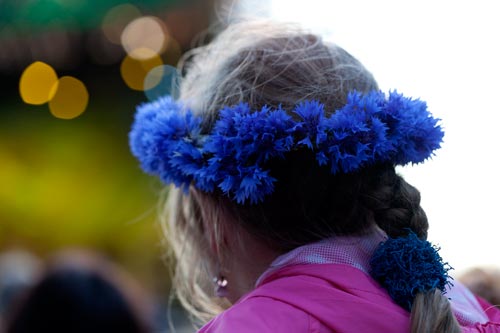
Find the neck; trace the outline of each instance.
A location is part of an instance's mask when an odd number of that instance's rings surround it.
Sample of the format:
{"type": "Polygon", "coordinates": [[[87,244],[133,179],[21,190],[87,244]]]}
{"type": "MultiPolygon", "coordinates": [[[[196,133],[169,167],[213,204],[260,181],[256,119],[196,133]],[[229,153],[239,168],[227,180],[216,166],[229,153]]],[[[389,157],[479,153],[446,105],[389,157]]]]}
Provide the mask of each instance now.
{"type": "Polygon", "coordinates": [[[244,295],[254,289],[257,280],[270,266],[270,265],[281,253],[272,249],[262,241],[258,240],[252,235],[245,231],[241,231],[238,238],[231,243],[231,253],[230,257],[223,267],[221,274],[228,280],[227,295],[228,300],[233,304],[244,295]]]}

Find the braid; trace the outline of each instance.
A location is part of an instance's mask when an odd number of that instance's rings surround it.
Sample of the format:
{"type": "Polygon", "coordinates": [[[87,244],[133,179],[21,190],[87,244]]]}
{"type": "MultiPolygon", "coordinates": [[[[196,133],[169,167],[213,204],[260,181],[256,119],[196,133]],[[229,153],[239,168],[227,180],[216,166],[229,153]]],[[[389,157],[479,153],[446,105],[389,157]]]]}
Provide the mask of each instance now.
{"type": "MultiPolygon", "coordinates": [[[[426,215],[420,205],[420,194],[418,190],[409,184],[400,176],[396,174],[393,166],[380,166],[374,168],[364,175],[366,184],[361,195],[363,199],[362,204],[372,211],[376,223],[386,232],[389,237],[395,238],[408,235],[408,229],[412,231],[421,239],[427,239],[428,222],[426,215]]],[[[424,332],[456,333],[461,331],[460,326],[453,314],[449,300],[437,289],[427,292],[421,292],[417,294],[413,302],[411,312],[411,333],[424,332]]]]}
{"type": "Polygon", "coordinates": [[[435,290],[424,293],[417,294],[413,303],[411,315],[411,333],[424,332],[455,333],[463,332],[457,320],[453,314],[450,303],[446,297],[442,295],[439,290],[435,290]]]}
{"type": "Polygon", "coordinates": [[[386,167],[378,171],[375,177],[372,176],[367,182],[370,189],[365,192],[364,203],[373,212],[376,223],[391,237],[406,236],[408,229],[414,232],[419,238],[423,239],[427,238],[428,223],[426,215],[420,205],[420,193],[416,188],[406,182],[402,177],[397,174],[392,166],[386,167]]]}

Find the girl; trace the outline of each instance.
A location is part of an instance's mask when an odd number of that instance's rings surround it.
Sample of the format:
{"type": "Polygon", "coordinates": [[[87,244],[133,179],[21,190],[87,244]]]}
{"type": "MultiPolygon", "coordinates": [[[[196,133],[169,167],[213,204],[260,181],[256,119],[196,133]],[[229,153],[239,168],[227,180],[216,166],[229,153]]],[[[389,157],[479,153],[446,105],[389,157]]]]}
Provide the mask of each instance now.
{"type": "Polygon", "coordinates": [[[395,172],[395,166],[423,162],[439,148],[443,135],[439,122],[427,110],[424,102],[407,98],[395,92],[381,93],[372,75],[349,53],[295,27],[264,22],[249,22],[232,25],[207,46],[199,49],[186,67],[187,74],[181,83],[179,101],[166,97],[139,107],[130,136],[132,152],[140,160],[142,169],[177,187],[169,189],[168,234],[177,259],[176,281],[178,297],[199,319],[214,316],[199,332],[461,332],[500,332],[500,314],[457,283],[451,283],[447,273],[450,267],[441,260],[436,248],[426,241],[428,222],[420,203],[419,192],[395,172]],[[219,299],[213,298],[213,282],[219,299]]]}

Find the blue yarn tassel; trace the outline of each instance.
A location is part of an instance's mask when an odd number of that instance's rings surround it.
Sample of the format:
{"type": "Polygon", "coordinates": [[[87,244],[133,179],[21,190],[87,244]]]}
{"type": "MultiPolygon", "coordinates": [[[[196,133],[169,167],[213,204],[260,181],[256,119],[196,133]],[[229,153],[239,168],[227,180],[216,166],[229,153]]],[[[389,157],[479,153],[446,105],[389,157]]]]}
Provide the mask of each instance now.
{"type": "Polygon", "coordinates": [[[381,243],[370,260],[371,270],[371,276],[386,289],[393,300],[399,305],[409,311],[411,311],[412,304],[415,297],[419,292],[425,292],[437,289],[444,293],[446,289],[447,285],[451,285],[448,273],[452,268],[448,263],[444,263],[438,252],[440,248],[433,245],[428,241],[419,239],[416,234],[410,231],[407,237],[394,238],[390,238],[386,241],[381,243]]]}

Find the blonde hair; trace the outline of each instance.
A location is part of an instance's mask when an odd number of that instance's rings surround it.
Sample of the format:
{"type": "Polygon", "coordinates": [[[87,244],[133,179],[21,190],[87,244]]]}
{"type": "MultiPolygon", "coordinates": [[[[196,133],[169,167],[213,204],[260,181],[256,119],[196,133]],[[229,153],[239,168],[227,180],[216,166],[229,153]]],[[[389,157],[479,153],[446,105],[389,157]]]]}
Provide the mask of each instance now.
{"type": "MultiPolygon", "coordinates": [[[[255,235],[284,252],[296,247],[331,235],[361,233],[370,223],[376,223],[391,236],[402,234],[405,228],[411,228],[420,237],[425,238],[427,234],[427,220],[420,206],[419,192],[396,174],[392,166],[379,166],[351,175],[333,177],[309,163],[305,152],[296,156],[288,155],[286,165],[277,163],[272,171],[281,172],[279,185],[271,198],[261,205],[249,207],[235,205],[221,195],[194,195],[193,191],[186,195],[172,187],[169,200],[169,220],[166,234],[177,257],[176,277],[174,282],[179,299],[195,316],[204,320],[223,310],[228,305],[216,302],[211,295],[211,277],[217,263],[208,254],[213,246],[223,246],[208,240],[206,228],[211,228],[210,234],[220,235],[225,227],[223,215],[232,217],[232,222],[240,224],[255,235]],[[287,213],[290,202],[296,203],[293,212],[287,213]]],[[[348,91],[367,92],[378,88],[376,81],[361,63],[340,47],[323,42],[320,37],[304,32],[298,26],[261,21],[236,23],[224,31],[211,43],[192,52],[182,66],[187,73],[180,86],[180,100],[204,118],[204,131],[209,132],[222,107],[245,101],[256,109],[265,105],[290,110],[298,101],[315,99],[324,104],[326,110],[335,110],[344,105],[348,91]]],[[[439,327],[439,332],[456,332],[459,327],[452,313],[447,299],[437,292],[418,295],[412,311],[412,332],[421,332],[422,323],[428,323],[428,327],[439,327]],[[433,325],[442,322],[446,317],[446,325],[433,325]]],[[[218,247],[216,254],[225,250],[218,247]]]]}
{"type": "MultiPolygon", "coordinates": [[[[178,299],[191,316],[195,325],[204,323],[228,307],[228,303],[221,299],[214,296],[213,287],[213,278],[216,274],[217,259],[206,254],[212,253],[205,230],[199,205],[192,195],[186,195],[179,189],[171,187],[168,194],[168,198],[160,215],[160,221],[163,228],[163,232],[167,240],[167,246],[171,251],[170,258],[174,259],[174,265],[172,289],[178,299]]],[[[216,216],[211,216],[214,222],[213,231],[218,229],[220,219],[216,216]]],[[[220,231],[215,232],[215,234],[220,235],[220,231]]]]}

